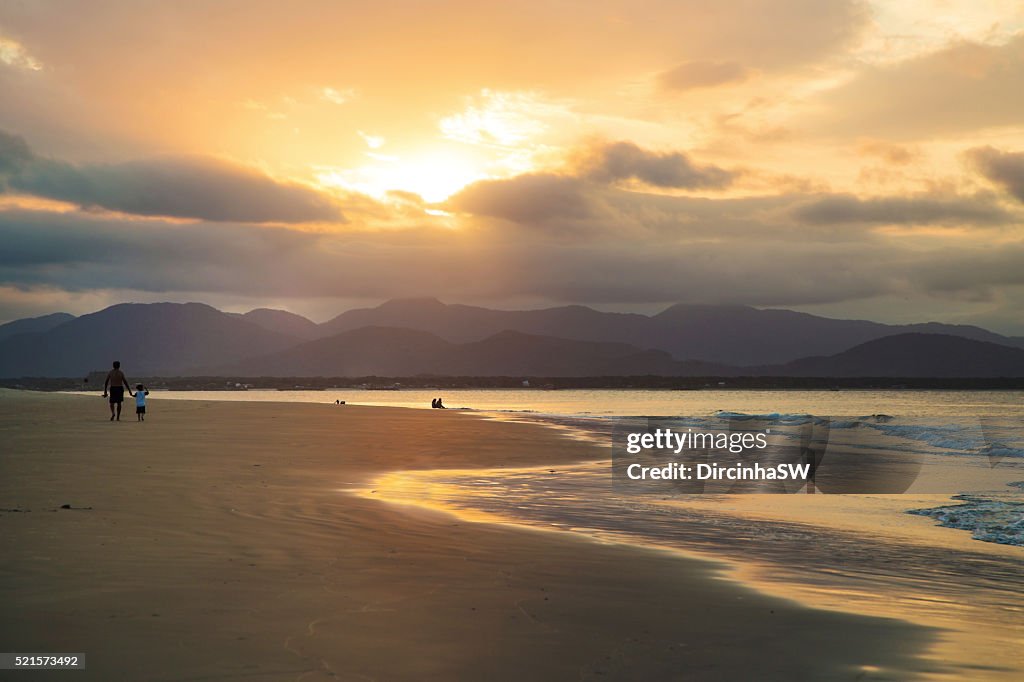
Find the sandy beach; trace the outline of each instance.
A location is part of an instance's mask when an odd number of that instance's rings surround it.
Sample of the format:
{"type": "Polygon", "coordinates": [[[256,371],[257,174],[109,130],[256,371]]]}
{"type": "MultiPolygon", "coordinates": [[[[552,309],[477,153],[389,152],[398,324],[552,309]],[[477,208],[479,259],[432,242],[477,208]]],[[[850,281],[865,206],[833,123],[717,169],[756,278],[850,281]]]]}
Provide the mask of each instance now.
{"type": "Polygon", "coordinates": [[[721,565],[629,545],[601,544],[568,534],[470,522],[442,513],[346,493],[389,471],[438,468],[496,468],[594,460],[606,454],[597,445],[568,440],[537,424],[498,422],[452,411],[304,404],[153,401],[150,416],[140,425],[132,414],[113,424],[100,398],[0,391],[0,652],[82,652],[88,657],[85,672],[0,672],[0,679],[75,679],[91,680],[915,680],[922,675],[949,672],[952,679],[967,679],[963,671],[942,671],[925,653],[938,637],[936,628],[888,618],[813,609],[722,579],[721,565]]]}

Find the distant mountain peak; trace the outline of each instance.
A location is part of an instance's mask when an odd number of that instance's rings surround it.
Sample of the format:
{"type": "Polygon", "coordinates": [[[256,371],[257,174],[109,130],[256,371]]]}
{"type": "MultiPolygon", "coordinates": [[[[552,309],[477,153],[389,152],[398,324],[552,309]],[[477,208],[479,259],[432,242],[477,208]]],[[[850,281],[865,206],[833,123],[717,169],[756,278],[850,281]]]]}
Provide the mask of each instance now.
{"type": "Polygon", "coordinates": [[[267,330],[290,335],[303,340],[309,340],[321,336],[319,326],[309,319],[286,310],[266,308],[257,308],[238,316],[267,330]]]}
{"type": "Polygon", "coordinates": [[[0,325],[0,340],[21,334],[29,334],[45,332],[76,318],[71,314],[60,312],[37,317],[14,320],[0,325]]]}
{"type": "Polygon", "coordinates": [[[424,296],[426,297],[411,297],[390,299],[377,307],[382,310],[391,309],[428,308],[442,308],[448,306],[435,297],[424,296]]]}
{"type": "Polygon", "coordinates": [[[956,378],[973,377],[1024,377],[1024,349],[947,334],[910,332],[873,339],[835,355],[803,358],[771,369],[769,373],[776,375],[839,377],[860,376],[956,378]]]}
{"type": "Polygon", "coordinates": [[[300,340],[292,336],[263,329],[249,321],[221,312],[205,303],[122,303],[64,322],[47,330],[0,339],[0,376],[83,376],[94,370],[109,366],[112,359],[119,359],[131,376],[181,374],[193,367],[225,362],[239,358],[260,356],[295,345],[300,340]]]}
{"type": "Polygon", "coordinates": [[[751,306],[739,304],[715,304],[693,303],[677,303],[670,306],[659,313],[655,317],[669,316],[681,314],[715,312],[730,313],[742,312],[746,313],[753,312],[758,312],[757,308],[751,306]]]}
{"type": "Polygon", "coordinates": [[[248,312],[242,314],[243,317],[246,316],[264,314],[275,314],[296,315],[295,313],[282,309],[263,307],[259,307],[248,311],[248,312]]]}
{"type": "Polygon", "coordinates": [[[208,304],[200,302],[151,302],[147,303],[135,302],[125,302],[112,305],[90,315],[94,315],[127,310],[197,310],[208,311],[220,314],[222,312],[208,304]]]}

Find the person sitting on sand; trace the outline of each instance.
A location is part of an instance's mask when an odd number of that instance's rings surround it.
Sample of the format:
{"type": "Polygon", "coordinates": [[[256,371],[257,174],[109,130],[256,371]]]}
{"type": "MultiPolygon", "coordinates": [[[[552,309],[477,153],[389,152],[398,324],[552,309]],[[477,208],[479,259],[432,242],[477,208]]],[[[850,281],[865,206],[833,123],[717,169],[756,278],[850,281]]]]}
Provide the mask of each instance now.
{"type": "Polygon", "coordinates": [[[137,421],[144,421],[146,412],[146,396],[150,393],[141,383],[136,386],[136,392],[135,394],[137,421]]]}
{"type": "Polygon", "coordinates": [[[442,402],[442,400],[440,397],[436,399],[436,403],[435,407],[439,409],[446,409],[442,402]]]}
{"type": "Polygon", "coordinates": [[[437,398],[433,398],[431,402],[431,407],[432,409],[436,409],[438,400],[437,398]]]}
{"type": "Polygon", "coordinates": [[[110,421],[115,421],[115,405],[116,407],[116,418],[119,422],[124,395],[124,390],[128,389],[129,395],[133,395],[131,392],[131,387],[125,375],[121,370],[119,361],[114,361],[112,370],[107,374],[103,389],[103,397],[108,398],[108,386],[109,388],[109,401],[111,414],[110,421]]]}

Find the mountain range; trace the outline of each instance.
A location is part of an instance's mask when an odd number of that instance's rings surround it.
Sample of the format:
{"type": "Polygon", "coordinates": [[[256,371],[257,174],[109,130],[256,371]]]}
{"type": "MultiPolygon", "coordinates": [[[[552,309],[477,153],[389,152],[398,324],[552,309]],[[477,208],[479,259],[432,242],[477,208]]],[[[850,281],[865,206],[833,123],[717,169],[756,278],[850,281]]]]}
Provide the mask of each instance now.
{"type": "Polygon", "coordinates": [[[287,311],[260,308],[244,314],[225,313],[202,303],[119,304],[79,318],[62,313],[0,324],[0,377],[72,377],[107,368],[116,355],[133,376],[562,376],[566,377],[648,375],[671,376],[987,377],[1024,377],[1024,338],[1003,336],[977,327],[939,324],[889,325],[860,320],[840,320],[783,310],[763,310],[743,306],[675,305],[656,315],[602,312],[578,305],[520,312],[447,304],[431,299],[398,299],[370,309],[350,310],[320,325],[287,311]]]}
{"type": "Polygon", "coordinates": [[[65,313],[54,313],[39,317],[16,320],[0,326],[0,341],[21,334],[29,334],[47,331],[65,322],[75,319],[75,316],[65,313]]]}
{"type": "Polygon", "coordinates": [[[892,325],[862,320],[833,319],[787,310],[759,309],[748,306],[677,304],[653,316],[599,311],[582,306],[567,306],[540,310],[506,311],[463,305],[446,305],[433,298],[392,300],[375,308],[350,310],[320,325],[325,336],[369,326],[403,327],[427,331],[451,342],[479,341],[501,331],[512,330],[529,334],[579,340],[616,342],[666,351],[677,359],[689,359],[743,366],[783,363],[805,357],[835,354],[867,341],[903,333],[945,334],[1024,349],[1024,337],[1008,337],[974,326],[935,323],[892,325]]]}
{"type": "Polygon", "coordinates": [[[180,304],[158,303],[154,304],[119,304],[94,313],[71,319],[39,332],[16,334],[0,341],[0,377],[40,376],[61,377],[83,376],[93,370],[109,368],[112,360],[118,359],[136,375],[181,375],[189,368],[230,362],[239,358],[260,356],[293,346],[299,341],[291,336],[224,313],[205,304],[195,303],[180,304]]]}

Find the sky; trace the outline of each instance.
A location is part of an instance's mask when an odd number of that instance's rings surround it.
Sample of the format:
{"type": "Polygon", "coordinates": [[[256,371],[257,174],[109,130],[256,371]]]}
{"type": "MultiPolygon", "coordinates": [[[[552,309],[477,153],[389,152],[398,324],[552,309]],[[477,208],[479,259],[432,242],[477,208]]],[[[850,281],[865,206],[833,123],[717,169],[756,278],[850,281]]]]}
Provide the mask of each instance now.
{"type": "Polygon", "coordinates": [[[655,311],[677,302],[746,304],[897,323],[936,320],[1024,335],[1024,4],[1017,0],[737,0],[443,1],[313,2],[199,2],[0,0],[0,321],[60,311],[81,314],[123,301],[202,301],[226,310],[279,307],[322,321],[350,308],[413,295],[507,309],[583,303],[604,310],[655,311]]]}

